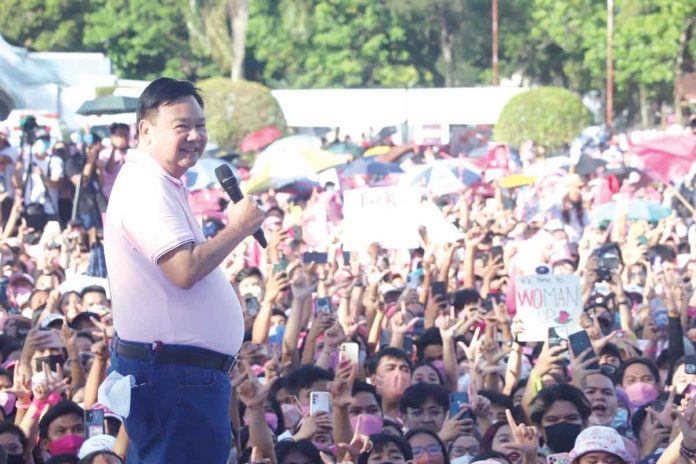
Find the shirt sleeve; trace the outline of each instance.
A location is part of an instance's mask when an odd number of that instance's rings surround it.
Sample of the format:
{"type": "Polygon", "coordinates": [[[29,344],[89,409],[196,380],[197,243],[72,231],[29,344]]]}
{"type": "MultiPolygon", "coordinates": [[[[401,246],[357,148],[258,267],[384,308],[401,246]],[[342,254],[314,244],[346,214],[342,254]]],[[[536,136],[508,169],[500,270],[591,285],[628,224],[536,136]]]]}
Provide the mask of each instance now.
{"type": "Polygon", "coordinates": [[[128,204],[122,205],[126,210],[122,212],[122,222],[126,237],[133,247],[152,263],[156,264],[163,255],[187,243],[195,243],[195,237],[187,220],[186,213],[179,197],[180,192],[174,187],[167,186],[163,183],[170,181],[162,179],[151,185],[147,185],[131,196],[132,200],[128,204]]]}

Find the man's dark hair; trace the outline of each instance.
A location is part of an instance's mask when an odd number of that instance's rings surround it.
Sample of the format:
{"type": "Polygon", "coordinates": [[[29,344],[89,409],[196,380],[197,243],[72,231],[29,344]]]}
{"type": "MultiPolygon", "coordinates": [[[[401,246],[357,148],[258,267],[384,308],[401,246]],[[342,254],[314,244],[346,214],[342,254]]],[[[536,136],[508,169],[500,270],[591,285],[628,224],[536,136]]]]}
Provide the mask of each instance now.
{"type": "Polygon", "coordinates": [[[419,340],[417,344],[417,355],[419,360],[423,361],[424,354],[425,348],[431,345],[443,345],[443,341],[438,328],[436,327],[430,327],[424,331],[419,340]]]}
{"type": "Polygon", "coordinates": [[[259,268],[255,267],[244,267],[235,277],[235,283],[239,284],[243,280],[249,277],[257,277],[263,281],[263,276],[259,268]]]}
{"type": "Polygon", "coordinates": [[[288,316],[287,315],[284,311],[280,309],[274,308],[271,315],[274,316],[282,316],[286,321],[288,320],[288,316]]]}
{"type": "Polygon", "coordinates": [[[107,298],[107,294],[105,288],[99,285],[91,285],[86,287],[80,292],[80,295],[83,299],[86,294],[91,293],[98,293],[102,294],[106,298],[107,298]]]}
{"type": "Polygon", "coordinates": [[[286,459],[291,452],[295,451],[303,455],[304,458],[313,463],[321,463],[322,459],[318,448],[309,440],[300,440],[296,442],[291,440],[284,440],[277,443],[275,447],[275,452],[278,464],[285,464],[286,459]]]}
{"type": "Polygon", "coordinates": [[[123,123],[115,122],[111,124],[109,128],[110,132],[111,135],[115,135],[119,130],[124,129],[130,132],[130,128],[127,124],[123,123]]]}
{"type": "Polygon", "coordinates": [[[84,410],[74,402],[69,400],[63,400],[58,403],[45,414],[39,423],[39,437],[43,439],[48,439],[48,431],[50,424],[60,417],[71,415],[75,415],[83,419],[84,410]]]}
{"type": "Polygon", "coordinates": [[[288,375],[288,389],[292,394],[297,395],[302,388],[309,388],[313,384],[318,381],[324,380],[329,381],[333,381],[333,376],[331,372],[327,370],[312,364],[307,364],[301,366],[297,369],[288,375]]]}
{"type": "Polygon", "coordinates": [[[377,368],[382,358],[386,357],[390,357],[406,361],[412,373],[413,367],[408,355],[405,351],[399,348],[387,346],[383,348],[372,356],[366,361],[366,368],[369,375],[376,373],[377,368]]]}
{"type": "Polygon", "coordinates": [[[622,364],[618,372],[617,373],[616,380],[618,384],[623,385],[624,377],[627,368],[633,365],[637,364],[641,364],[645,366],[649,369],[653,376],[655,380],[656,385],[660,385],[660,376],[659,371],[657,367],[653,361],[647,358],[634,358],[622,364]]]}
{"type": "Polygon", "coordinates": [[[80,460],[76,455],[70,454],[59,454],[61,455],[54,456],[47,460],[44,464],[79,464],[80,460]]]}
{"type": "Polygon", "coordinates": [[[582,388],[586,388],[587,384],[587,378],[591,375],[601,375],[605,377],[610,380],[613,386],[615,387],[615,380],[614,376],[602,370],[598,370],[600,371],[594,371],[589,373],[585,375],[580,379],[580,383],[582,387],[582,388]]]}
{"type": "Polygon", "coordinates": [[[567,401],[575,405],[583,421],[585,423],[592,413],[590,402],[581,390],[574,386],[569,384],[557,384],[543,388],[532,401],[530,418],[533,423],[540,426],[543,417],[556,401],[567,401]]]}
{"type": "Polygon", "coordinates": [[[600,357],[605,355],[609,356],[613,356],[617,358],[621,361],[621,356],[620,352],[618,348],[615,344],[609,342],[600,350],[599,355],[600,357]]]}
{"type": "Polygon", "coordinates": [[[402,413],[406,414],[408,408],[422,408],[427,400],[433,400],[437,405],[442,407],[446,412],[449,408],[449,393],[447,389],[440,385],[421,382],[409,386],[404,392],[399,401],[399,408],[402,413]]]}
{"type": "Polygon", "coordinates": [[[392,427],[396,429],[398,431],[399,435],[403,437],[403,432],[401,424],[395,421],[385,418],[384,420],[383,418],[383,423],[382,430],[383,430],[388,427],[392,427]]]}
{"type": "Polygon", "coordinates": [[[359,381],[355,381],[353,385],[351,395],[354,397],[359,393],[365,392],[371,394],[375,399],[381,410],[381,398],[374,386],[365,382],[359,381]]]}
{"type": "Polygon", "coordinates": [[[372,443],[372,449],[368,452],[360,454],[357,463],[360,464],[367,464],[370,456],[373,452],[381,453],[387,448],[389,444],[394,444],[400,451],[405,461],[413,459],[412,451],[410,445],[402,438],[386,433],[381,432],[370,436],[370,440],[372,443]]]}
{"type": "Polygon", "coordinates": [[[179,80],[171,78],[163,77],[153,81],[145,88],[138,101],[136,115],[136,127],[139,126],[140,121],[149,117],[151,113],[158,111],[162,105],[169,105],[183,97],[192,96],[203,109],[204,103],[200,89],[196,87],[192,82],[185,80],[179,80]]]}
{"type": "Polygon", "coordinates": [[[28,440],[22,429],[13,423],[9,422],[0,422],[0,435],[7,433],[13,434],[17,436],[24,450],[28,450],[28,440]]]}
{"type": "Polygon", "coordinates": [[[502,406],[506,409],[513,409],[513,402],[510,396],[491,390],[479,390],[478,394],[486,398],[490,401],[492,405],[502,406]]]}

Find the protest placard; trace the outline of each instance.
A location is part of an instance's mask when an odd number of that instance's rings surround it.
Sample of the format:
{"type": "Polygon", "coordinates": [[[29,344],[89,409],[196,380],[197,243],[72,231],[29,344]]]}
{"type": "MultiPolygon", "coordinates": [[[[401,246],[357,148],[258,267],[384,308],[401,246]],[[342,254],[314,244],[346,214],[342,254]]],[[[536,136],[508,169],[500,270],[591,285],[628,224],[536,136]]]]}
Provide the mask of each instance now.
{"type": "Polygon", "coordinates": [[[404,189],[392,187],[357,189],[345,191],[343,209],[344,220],[342,235],[343,249],[347,251],[364,251],[370,243],[379,243],[382,247],[392,249],[413,249],[418,247],[420,238],[418,232],[419,218],[417,214],[423,192],[421,189],[404,189]]]}
{"type": "Polygon", "coordinates": [[[519,341],[546,341],[549,327],[557,327],[559,335],[568,334],[581,330],[579,323],[582,312],[582,298],[579,277],[574,275],[531,275],[529,276],[517,276],[515,283],[515,292],[517,316],[525,330],[519,336],[519,341]]]}

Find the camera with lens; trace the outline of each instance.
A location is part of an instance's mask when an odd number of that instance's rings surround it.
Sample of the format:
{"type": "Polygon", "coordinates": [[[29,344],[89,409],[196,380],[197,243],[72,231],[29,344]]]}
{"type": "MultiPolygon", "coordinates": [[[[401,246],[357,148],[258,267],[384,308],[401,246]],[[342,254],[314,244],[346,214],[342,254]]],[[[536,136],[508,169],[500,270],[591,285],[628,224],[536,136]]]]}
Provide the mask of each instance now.
{"type": "Polygon", "coordinates": [[[30,145],[36,142],[36,129],[39,127],[35,117],[30,115],[23,118],[20,122],[20,126],[24,142],[30,145]]]}
{"type": "Polygon", "coordinates": [[[599,282],[611,282],[612,280],[612,270],[607,267],[601,266],[596,271],[597,277],[596,281],[599,282]]]}

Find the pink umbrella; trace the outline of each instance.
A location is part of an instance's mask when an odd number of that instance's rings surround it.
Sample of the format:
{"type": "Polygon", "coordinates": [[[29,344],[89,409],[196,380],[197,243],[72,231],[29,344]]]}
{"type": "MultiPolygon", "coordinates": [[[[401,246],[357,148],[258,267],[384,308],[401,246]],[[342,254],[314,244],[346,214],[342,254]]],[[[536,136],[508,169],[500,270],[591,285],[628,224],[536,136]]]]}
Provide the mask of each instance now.
{"type": "Polygon", "coordinates": [[[645,169],[663,182],[668,183],[677,178],[687,174],[696,160],[696,136],[688,135],[670,135],[637,143],[631,144],[631,151],[636,154],[643,164],[645,169]]]}
{"type": "Polygon", "coordinates": [[[240,149],[243,152],[247,152],[258,151],[281,137],[282,135],[281,131],[273,127],[267,127],[245,136],[241,142],[240,149]]]}

